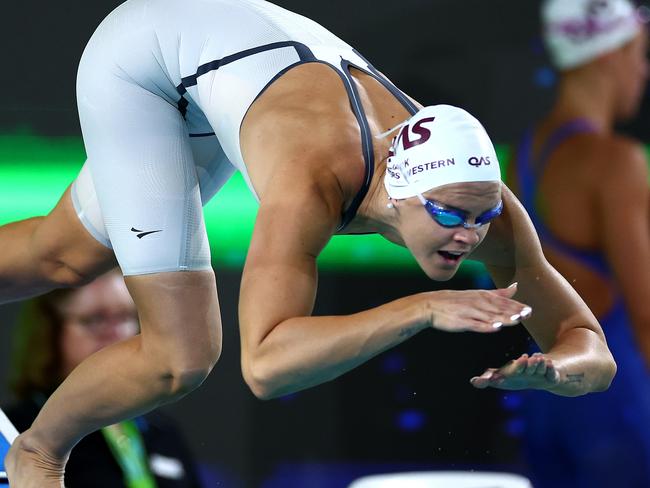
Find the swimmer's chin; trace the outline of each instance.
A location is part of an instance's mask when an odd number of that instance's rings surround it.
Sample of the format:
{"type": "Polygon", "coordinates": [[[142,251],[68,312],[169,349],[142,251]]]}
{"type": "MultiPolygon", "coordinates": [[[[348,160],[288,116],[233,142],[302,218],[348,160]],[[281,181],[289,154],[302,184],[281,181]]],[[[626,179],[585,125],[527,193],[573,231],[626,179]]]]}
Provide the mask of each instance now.
{"type": "Polygon", "coordinates": [[[435,272],[425,272],[431,280],[441,282],[448,281],[456,275],[457,269],[452,271],[447,270],[443,271],[436,270],[435,272]]]}
{"type": "Polygon", "coordinates": [[[434,264],[428,263],[424,264],[419,262],[421,268],[428,278],[434,281],[444,282],[449,280],[454,277],[460,266],[458,265],[451,267],[444,267],[438,266],[434,264]]]}

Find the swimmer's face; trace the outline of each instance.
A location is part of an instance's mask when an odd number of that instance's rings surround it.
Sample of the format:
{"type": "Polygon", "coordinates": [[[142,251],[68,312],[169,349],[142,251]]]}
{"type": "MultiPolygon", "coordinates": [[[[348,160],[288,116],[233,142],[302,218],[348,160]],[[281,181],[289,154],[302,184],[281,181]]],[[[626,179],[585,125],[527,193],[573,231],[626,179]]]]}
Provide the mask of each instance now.
{"type": "MultiPolygon", "coordinates": [[[[402,239],[428,277],[437,281],[449,280],[456,272],[460,264],[483,240],[489,229],[489,223],[476,229],[466,229],[462,227],[450,228],[443,227],[434,221],[416,197],[398,201],[400,217],[399,230],[402,239]]],[[[501,182],[478,182],[446,185],[425,193],[423,197],[468,213],[467,221],[472,224],[478,216],[495,207],[501,199],[501,182]]]]}
{"type": "Polygon", "coordinates": [[[615,69],[615,74],[618,78],[618,96],[617,119],[622,120],[626,120],[631,118],[636,114],[647,83],[649,69],[647,56],[648,50],[648,34],[644,28],[638,35],[623,48],[619,52],[618,66],[615,69]]]}
{"type": "Polygon", "coordinates": [[[89,284],[74,291],[59,308],[63,319],[63,326],[61,335],[62,373],[63,377],[67,376],[76,366],[88,356],[107,346],[135,335],[139,330],[136,308],[131,298],[121,275],[112,271],[89,284]]]}

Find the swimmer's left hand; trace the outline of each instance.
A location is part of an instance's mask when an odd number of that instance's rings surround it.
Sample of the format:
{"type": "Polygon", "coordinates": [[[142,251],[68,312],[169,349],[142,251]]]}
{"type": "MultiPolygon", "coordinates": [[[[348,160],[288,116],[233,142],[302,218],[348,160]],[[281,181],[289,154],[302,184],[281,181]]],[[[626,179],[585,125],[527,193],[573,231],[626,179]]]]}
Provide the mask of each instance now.
{"type": "Polygon", "coordinates": [[[510,362],[498,369],[492,368],[487,369],[481,376],[473,377],[470,381],[473,386],[480,389],[484,389],[490,387],[507,390],[538,389],[550,389],[558,385],[560,381],[560,375],[554,365],[552,360],[541,353],[536,353],[531,356],[524,354],[517,359],[510,362]]]}

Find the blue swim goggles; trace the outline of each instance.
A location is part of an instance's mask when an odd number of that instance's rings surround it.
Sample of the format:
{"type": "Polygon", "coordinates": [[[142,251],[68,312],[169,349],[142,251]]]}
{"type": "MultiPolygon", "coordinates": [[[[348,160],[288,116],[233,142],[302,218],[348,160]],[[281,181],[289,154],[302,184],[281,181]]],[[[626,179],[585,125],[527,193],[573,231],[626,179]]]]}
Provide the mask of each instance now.
{"type": "Polygon", "coordinates": [[[484,212],[478,216],[473,224],[467,222],[468,213],[459,209],[449,208],[438,202],[426,199],[422,194],[417,194],[418,198],[434,221],[443,227],[448,228],[462,227],[466,229],[476,229],[481,227],[500,215],[503,209],[503,202],[501,201],[494,207],[484,212]]]}

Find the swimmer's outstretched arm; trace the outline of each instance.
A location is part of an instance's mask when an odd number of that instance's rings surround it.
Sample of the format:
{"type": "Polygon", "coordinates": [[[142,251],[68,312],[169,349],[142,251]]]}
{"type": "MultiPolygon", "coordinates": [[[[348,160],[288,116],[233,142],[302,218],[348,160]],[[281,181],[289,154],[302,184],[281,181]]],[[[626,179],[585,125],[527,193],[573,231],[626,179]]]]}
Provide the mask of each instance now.
{"type": "Polygon", "coordinates": [[[423,293],[399,299],[373,309],[350,315],[311,317],[317,285],[316,257],[334,232],[339,218],[339,207],[327,204],[319,188],[308,188],[303,190],[293,189],[290,200],[284,195],[265,195],[262,201],[243,277],[240,304],[240,321],[242,341],[242,364],[245,380],[259,398],[272,398],[323,383],[339,376],[380,353],[404,341],[423,329],[433,327],[449,331],[497,332],[494,323],[514,324],[509,317],[522,311],[526,306],[511,299],[515,288],[493,291],[439,292],[423,293]]]}
{"type": "Polygon", "coordinates": [[[504,215],[493,223],[485,240],[473,256],[483,261],[497,286],[514,281],[518,282],[517,298],[532,306],[533,312],[529,319],[522,321],[543,352],[543,356],[538,355],[529,358],[527,354],[499,369],[491,369],[471,382],[479,388],[492,387],[507,389],[520,389],[527,388],[544,389],[563,396],[574,396],[607,389],[616,371],[616,366],[599,323],[579,296],[560,274],[546,261],[533,225],[515,196],[503,184],[504,215]],[[537,374],[542,371],[549,374],[537,374]]]}

